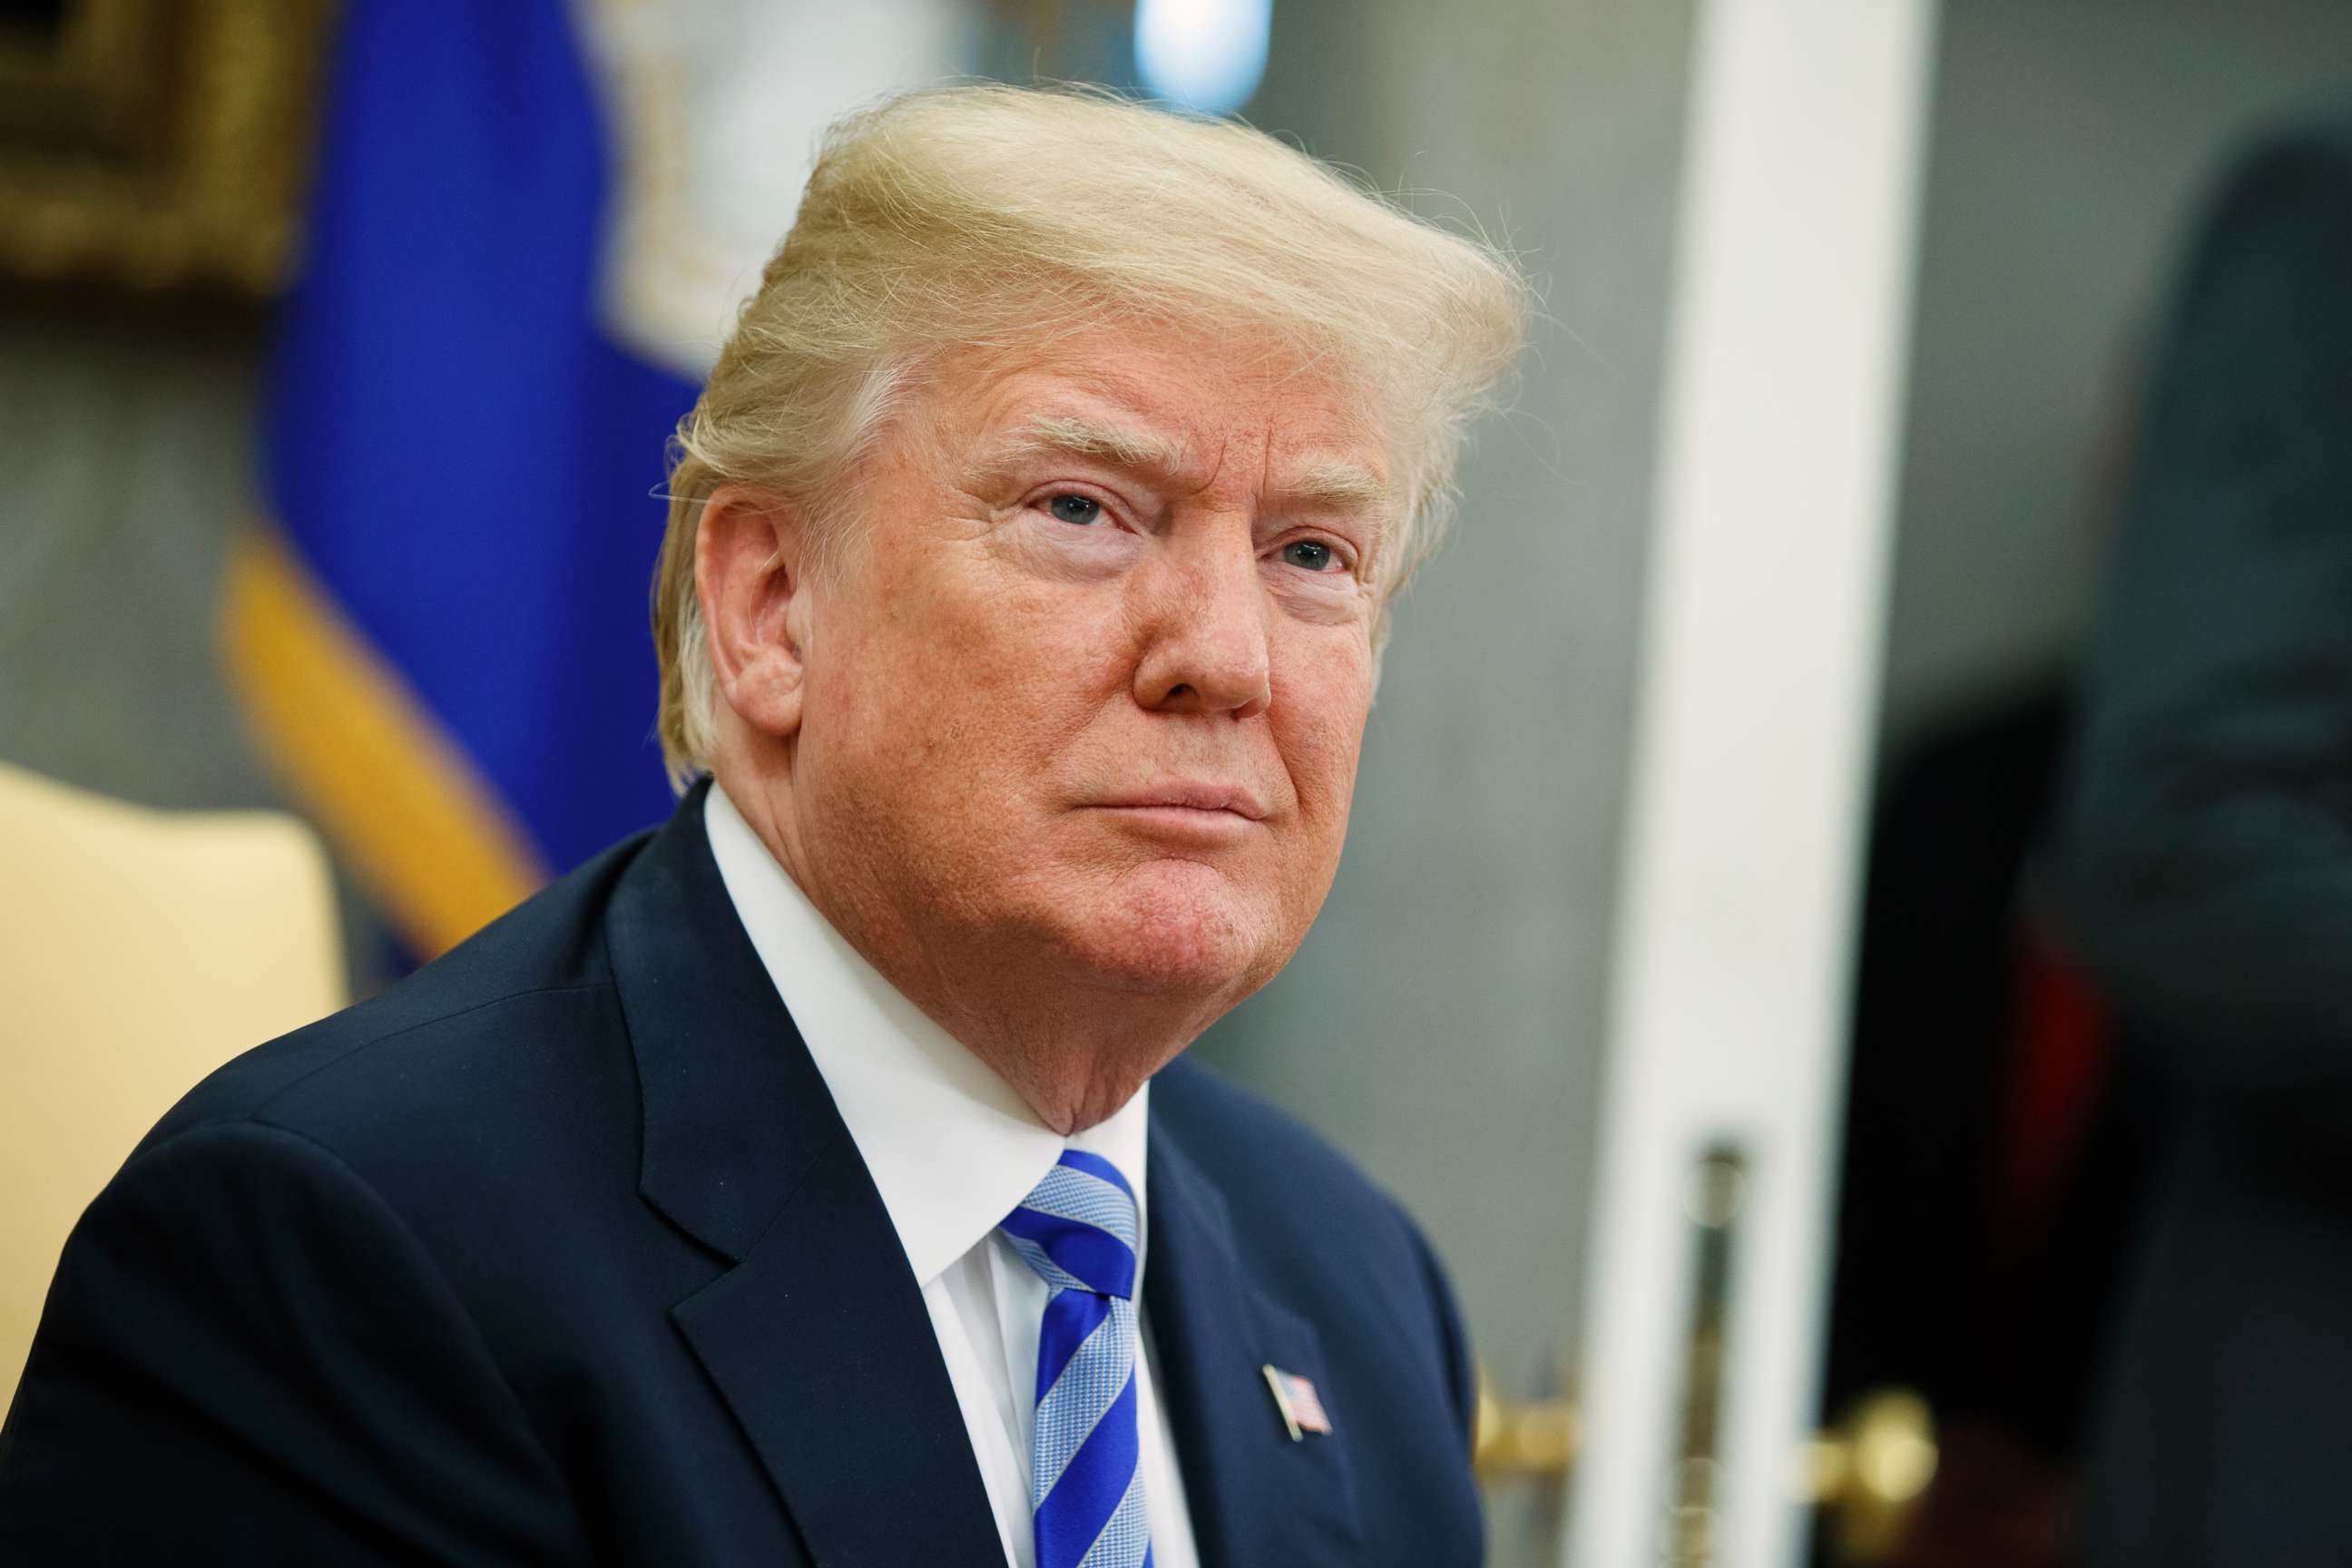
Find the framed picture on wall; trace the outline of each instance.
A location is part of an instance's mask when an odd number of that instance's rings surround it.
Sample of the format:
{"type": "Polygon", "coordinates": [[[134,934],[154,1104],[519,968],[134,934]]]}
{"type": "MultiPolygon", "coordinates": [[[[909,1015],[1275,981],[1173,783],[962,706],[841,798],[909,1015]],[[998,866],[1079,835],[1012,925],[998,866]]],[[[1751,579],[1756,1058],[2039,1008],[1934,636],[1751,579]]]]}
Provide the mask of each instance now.
{"type": "Polygon", "coordinates": [[[17,281],[92,283],[142,292],[197,291],[259,299],[278,291],[299,255],[300,210],[331,5],[328,0],[0,0],[0,274],[17,281]]]}

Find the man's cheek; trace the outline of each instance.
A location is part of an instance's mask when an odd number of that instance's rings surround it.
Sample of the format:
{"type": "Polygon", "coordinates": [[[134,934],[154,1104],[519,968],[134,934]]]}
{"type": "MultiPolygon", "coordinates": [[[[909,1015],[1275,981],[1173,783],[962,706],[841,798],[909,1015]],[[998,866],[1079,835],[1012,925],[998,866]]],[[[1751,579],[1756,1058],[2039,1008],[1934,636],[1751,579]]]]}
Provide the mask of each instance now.
{"type": "Polygon", "coordinates": [[[1360,746],[1362,721],[1355,713],[1338,707],[1311,708],[1288,726],[1287,758],[1303,801],[1310,800],[1319,810],[1335,806],[1343,815],[1352,788],[1360,746]]]}
{"type": "Polygon", "coordinates": [[[1056,639],[1056,621],[1049,607],[1032,603],[1027,595],[989,585],[971,595],[927,608],[921,621],[920,650],[926,660],[938,666],[941,678],[953,680],[968,690],[984,690],[1014,681],[1049,665],[1043,646],[1056,639]]]}

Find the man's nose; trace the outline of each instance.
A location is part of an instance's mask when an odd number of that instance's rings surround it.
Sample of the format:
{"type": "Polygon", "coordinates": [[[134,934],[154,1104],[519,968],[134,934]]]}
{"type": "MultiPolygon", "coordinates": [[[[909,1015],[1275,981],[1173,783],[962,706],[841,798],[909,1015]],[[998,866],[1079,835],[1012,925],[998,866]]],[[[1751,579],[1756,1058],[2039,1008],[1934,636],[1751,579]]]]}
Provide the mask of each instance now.
{"type": "Polygon", "coordinates": [[[1247,718],[1265,711],[1271,700],[1269,605],[1246,522],[1234,529],[1205,530],[1169,542],[1138,584],[1147,636],[1136,674],[1135,698],[1141,706],[1155,710],[1223,713],[1247,718]]]}

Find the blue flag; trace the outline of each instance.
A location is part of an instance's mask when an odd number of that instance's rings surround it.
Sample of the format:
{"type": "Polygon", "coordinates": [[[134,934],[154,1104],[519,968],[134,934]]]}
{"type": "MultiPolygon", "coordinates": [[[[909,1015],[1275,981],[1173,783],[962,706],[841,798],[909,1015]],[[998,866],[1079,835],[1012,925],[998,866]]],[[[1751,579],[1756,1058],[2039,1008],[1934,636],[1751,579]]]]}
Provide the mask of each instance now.
{"type": "Polygon", "coordinates": [[[653,731],[658,687],[646,617],[648,584],[666,513],[659,491],[664,441],[694,398],[694,384],[622,349],[599,318],[614,184],[610,131],[564,0],[355,0],[347,5],[329,79],[305,268],[282,315],[267,416],[264,515],[236,553],[226,605],[226,651],[262,744],[417,955],[437,953],[596,848],[667,814],[670,798],[653,731]]]}

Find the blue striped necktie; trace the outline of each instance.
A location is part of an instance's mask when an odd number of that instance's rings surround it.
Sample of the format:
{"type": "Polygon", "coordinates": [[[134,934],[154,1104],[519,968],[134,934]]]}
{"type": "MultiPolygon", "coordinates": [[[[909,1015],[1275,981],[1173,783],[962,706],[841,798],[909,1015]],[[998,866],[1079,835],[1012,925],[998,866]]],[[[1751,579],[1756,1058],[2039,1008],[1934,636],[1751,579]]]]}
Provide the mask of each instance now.
{"type": "Polygon", "coordinates": [[[1036,1382],[1032,1476],[1035,1568],[1150,1568],[1149,1525],[1139,1459],[1135,1366],[1138,1341],[1134,1290],[1137,1275],[1138,1209],[1132,1189],[1114,1164],[1090,1153],[1069,1150],[1000,1227],[1052,1292],[1042,1322],[1036,1382]]]}

